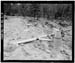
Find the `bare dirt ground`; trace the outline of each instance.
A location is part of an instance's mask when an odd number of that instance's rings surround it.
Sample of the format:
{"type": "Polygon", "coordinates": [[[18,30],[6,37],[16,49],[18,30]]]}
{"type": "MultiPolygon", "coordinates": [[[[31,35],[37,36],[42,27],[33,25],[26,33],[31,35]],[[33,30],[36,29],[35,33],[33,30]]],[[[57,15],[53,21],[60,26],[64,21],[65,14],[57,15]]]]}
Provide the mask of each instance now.
{"type": "Polygon", "coordinates": [[[72,60],[72,26],[64,27],[61,28],[65,31],[64,32],[65,35],[62,40],[61,34],[61,30],[59,29],[60,27],[59,25],[51,21],[49,21],[45,19],[41,18],[39,20],[35,20],[35,22],[32,16],[31,18],[29,17],[24,17],[26,18],[19,16],[20,17],[14,16],[8,16],[7,19],[4,20],[4,60],[72,60]]]}

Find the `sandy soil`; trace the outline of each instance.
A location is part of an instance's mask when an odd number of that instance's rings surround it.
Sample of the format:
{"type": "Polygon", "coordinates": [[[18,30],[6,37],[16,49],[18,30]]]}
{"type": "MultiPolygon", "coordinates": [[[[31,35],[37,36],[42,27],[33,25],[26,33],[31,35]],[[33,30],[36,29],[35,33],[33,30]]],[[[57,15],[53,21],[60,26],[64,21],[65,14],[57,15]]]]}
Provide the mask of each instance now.
{"type": "MultiPolygon", "coordinates": [[[[33,23],[33,19],[29,18],[31,17],[26,18],[28,17],[22,18],[24,17],[20,17],[14,16],[16,17],[10,16],[6,18],[8,18],[9,19],[5,19],[4,22],[4,60],[71,60],[72,58],[72,35],[71,31],[72,33],[72,29],[73,28],[69,27],[69,31],[67,32],[63,32],[65,33],[64,39],[63,37],[63,41],[61,35],[61,31],[59,29],[58,24],[55,28],[54,30],[54,26],[52,29],[50,25],[45,25],[45,23],[44,22],[39,20],[40,21],[34,21],[33,23]],[[41,40],[41,39],[38,40],[36,39],[40,37],[41,36],[45,37],[41,40]],[[53,36],[50,34],[53,34],[54,33],[55,35],[54,39],[53,36]],[[50,41],[48,41],[45,39],[50,39],[50,41]],[[55,29],[59,30],[58,33],[55,29]],[[29,22],[29,20],[32,20],[32,22],[29,22]],[[17,42],[21,41],[20,42],[20,43],[17,42]],[[32,38],[37,38],[35,39],[32,38]],[[29,39],[34,39],[32,40],[29,39]],[[23,44],[22,42],[23,40],[23,44]],[[26,41],[27,40],[29,41],[26,41]],[[27,42],[29,43],[26,43],[27,42]]],[[[68,28],[62,28],[66,30],[64,31],[67,31],[68,28]]],[[[52,25],[56,24],[57,23],[53,23],[52,21],[52,25]]],[[[50,23],[49,20],[48,22],[50,23]]]]}

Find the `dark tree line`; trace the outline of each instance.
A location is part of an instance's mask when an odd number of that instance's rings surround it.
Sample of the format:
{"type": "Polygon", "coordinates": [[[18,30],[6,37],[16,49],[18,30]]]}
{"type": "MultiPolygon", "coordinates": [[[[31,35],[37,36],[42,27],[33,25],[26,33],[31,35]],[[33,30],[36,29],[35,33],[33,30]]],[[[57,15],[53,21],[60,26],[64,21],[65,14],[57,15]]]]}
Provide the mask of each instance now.
{"type": "Polygon", "coordinates": [[[49,19],[57,19],[66,20],[64,19],[71,20],[72,18],[72,5],[70,4],[24,4],[24,3],[19,5],[15,4],[10,4],[12,3],[6,4],[5,2],[4,7],[4,14],[8,15],[12,15],[23,16],[27,16],[37,18],[37,19],[41,17],[49,19]]]}

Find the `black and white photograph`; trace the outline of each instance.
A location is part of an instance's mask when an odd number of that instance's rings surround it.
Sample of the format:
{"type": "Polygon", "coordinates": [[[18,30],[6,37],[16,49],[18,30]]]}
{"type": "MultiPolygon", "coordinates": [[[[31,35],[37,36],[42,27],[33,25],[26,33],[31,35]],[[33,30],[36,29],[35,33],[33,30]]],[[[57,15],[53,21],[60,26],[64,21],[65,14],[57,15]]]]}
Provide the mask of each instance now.
{"type": "MultiPolygon", "coordinates": [[[[72,26],[73,19],[71,18],[75,17],[71,14],[73,14],[72,10],[73,12],[72,5],[73,7],[72,3],[60,3],[62,2],[56,3],[51,3],[47,2],[45,3],[41,2],[43,3],[37,2],[28,2],[28,3],[24,1],[23,3],[21,2],[11,1],[13,2],[3,2],[2,4],[3,9],[1,9],[1,18],[3,18],[3,20],[1,20],[1,26],[3,22],[4,27],[3,30],[4,34],[3,32],[3,40],[2,44],[3,48],[3,60],[18,60],[16,61],[21,60],[22,62],[22,60],[26,61],[24,60],[47,60],[52,61],[57,60],[61,61],[60,60],[64,61],[65,60],[71,60],[71,62],[73,58],[72,57],[73,46],[72,48],[73,41],[72,38],[73,38],[72,34],[72,30],[73,24],[72,26]]],[[[59,63],[61,62],[56,62],[59,63]]],[[[54,63],[53,61],[52,63],[54,63]]]]}
{"type": "Polygon", "coordinates": [[[75,63],[73,62],[1,62],[4,63],[75,63]]]}

